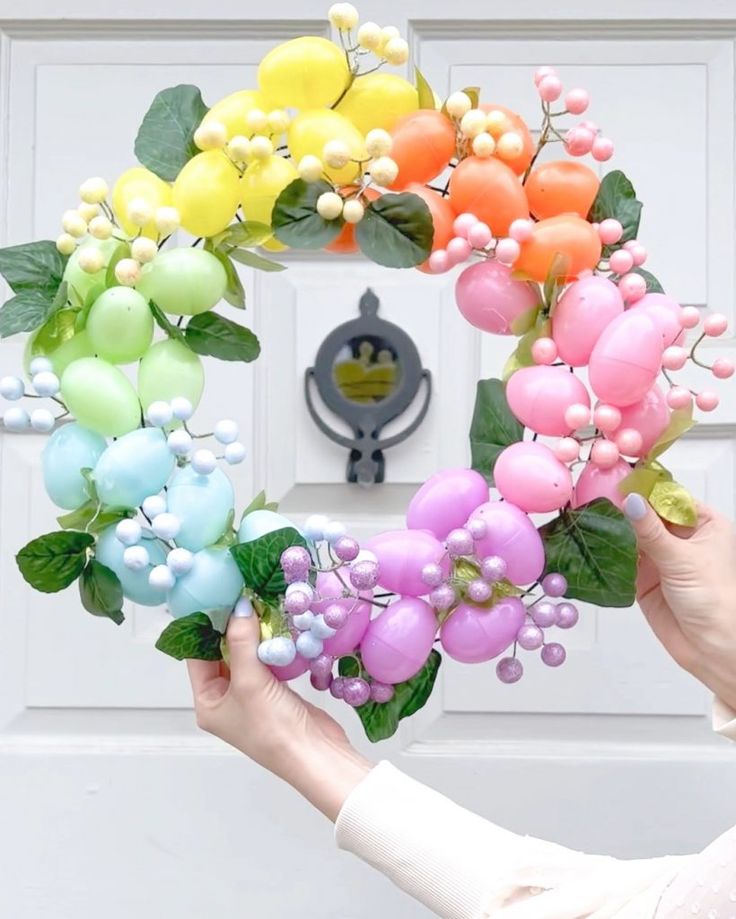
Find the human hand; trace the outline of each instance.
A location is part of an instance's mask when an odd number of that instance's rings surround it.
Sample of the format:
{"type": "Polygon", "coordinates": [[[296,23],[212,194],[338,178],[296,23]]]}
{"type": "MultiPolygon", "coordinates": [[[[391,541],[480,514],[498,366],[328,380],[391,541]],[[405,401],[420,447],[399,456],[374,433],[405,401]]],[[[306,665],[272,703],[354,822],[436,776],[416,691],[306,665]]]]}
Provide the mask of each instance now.
{"type": "Polygon", "coordinates": [[[196,660],[186,661],[193,692],[196,718],[200,728],[219,737],[291,785],[334,822],[348,795],[373,767],[352,746],[340,725],[325,712],[305,700],[273,675],[257,658],[260,628],[257,618],[252,615],[247,618],[232,616],[228,628],[229,664],[196,660]]]}
{"type": "Polygon", "coordinates": [[[724,516],[705,506],[699,506],[699,518],[695,528],[689,529],[665,525],[641,495],[633,493],[626,498],[624,509],[637,535],[640,553],[637,593],[638,601],[655,634],[676,662],[707,686],[730,707],[736,708],[736,532],[732,523],[724,516]]]}

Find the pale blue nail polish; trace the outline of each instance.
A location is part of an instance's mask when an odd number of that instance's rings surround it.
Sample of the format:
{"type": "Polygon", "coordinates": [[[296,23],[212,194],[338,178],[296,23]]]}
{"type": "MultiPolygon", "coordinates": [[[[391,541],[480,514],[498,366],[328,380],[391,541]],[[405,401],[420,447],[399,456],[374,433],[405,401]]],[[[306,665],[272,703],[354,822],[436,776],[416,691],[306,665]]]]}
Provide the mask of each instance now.
{"type": "Polygon", "coordinates": [[[647,503],[643,497],[638,493],[632,492],[626,498],[624,502],[624,513],[631,521],[638,521],[643,519],[647,513],[647,503]]]}
{"type": "Polygon", "coordinates": [[[245,597],[241,597],[237,602],[232,613],[233,617],[240,618],[246,618],[253,615],[253,606],[249,598],[245,597]]]}

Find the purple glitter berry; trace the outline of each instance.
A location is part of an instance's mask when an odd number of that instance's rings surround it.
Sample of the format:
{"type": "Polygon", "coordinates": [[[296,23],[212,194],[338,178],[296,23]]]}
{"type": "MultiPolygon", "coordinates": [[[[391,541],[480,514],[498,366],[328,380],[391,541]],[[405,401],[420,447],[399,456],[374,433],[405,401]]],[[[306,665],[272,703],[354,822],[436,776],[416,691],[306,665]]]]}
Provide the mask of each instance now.
{"type": "Polygon", "coordinates": [[[472,554],[474,547],[474,542],[471,534],[466,528],[458,528],[451,530],[447,537],[446,543],[449,554],[454,557],[468,556],[472,554]]]}
{"type": "Polygon", "coordinates": [[[424,565],[421,571],[420,576],[422,582],[429,587],[432,588],[439,586],[444,580],[444,575],[441,566],[436,563],[429,563],[424,565]]]}
{"type": "Polygon", "coordinates": [[[551,667],[557,667],[564,663],[566,656],[565,648],[561,644],[553,642],[545,645],[542,649],[541,657],[544,664],[551,667]]]}
{"type": "Polygon", "coordinates": [[[541,628],[547,628],[556,624],[557,618],[557,610],[555,604],[546,600],[540,600],[531,606],[529,611],[534,622],[541,628]]]}
{"type": "Polygon", "coordinates": [[[337,631],[345,625],[349,617],[349,612],[345,607],[337,603],[333,603],[326,608],[323,617],[326,624],[337,631]]]}
{"type": "Polygon", "coordinates": [[[556,573],[550,573],[544,577],[541,583],[542,588],[545,594],[549,597],[558,598],[564,596],[568,586],[566,578],[562,574],[556,573]]]}
{"type": "Polygon", "coordinates": [[[368,590],[374,588],[378,582],[379,570],[377,562],[369,560],[364,560],[356,563],[351,567],[349,576],[352,586],[358,590],[368,590]]]}
{"type": "Polygon", "coordinates": [[[324,673],[311,673],[310,680],[312,687],[318,691],[326,691],[331,688],[332,678],[332,674],[330,673],[322,674],[324,673]]]}
{"type": "Polygon", "coordinates": [[[343,699],[345,684],[346,681],[344,677],[335,677],[332,681],[330,687],[330,692],[333,697],[337,699],[343,699]]]}
{"type": "Polygon", "coordinates": [[[474,541],[478,541],[485,538],[488,533],[488,526],[486,521],[481,518],[472,518],[467,523],[466,528],[471,535],[474,541]]]}
{"type": "Polygon", "coordinates": [[[496,667],[496,673],[499,680],[506,684],[512,684],[518,682],[523,675],[523,666],[520,660],[514,657],[508,657],[500,660],[496,667]]]}
{"type": "Polygon", "coordinates": [[[306,549],[300,546],[291,546],[284,550],[280,558],[281,567],[285,575],[291,580],[306,578],[308,572],[311,564],[311,559],[306,549]]]}
{"type": "Polygon", "coordinates": [[[372,682],[370,688],[370,696],[371,700],[377,703],[382,704],[389,702],[394,697],[395,691],[393,685],[377,682],[372,682]]]}
{"type": "Polygon", "coordinates": [[[343,693],[343,698],[346,703],[352,707],[358,707],[366,703],[370,697],[370,686],[366,681],[360,678],[350,678],[345,682],[343,693]]]}
{"type": "Polygon", "coordinates": [[[517,634],[517,640],[519,645],[525,650],[532,651],[541,648],[544,642],[544,633],[538,626],[529,622],[521,626],[517,634]]]}
{"type": "Polygon", "coordinates": [[[507,566],[505,561],[500,556],[490,556],[483,559],[481,563],[481,574],[484,579],[492,583],[496,582],[502,579],[506,576],[507,566]]]}
{"type": "Polygon", "coordinates": [[[342,536],[332,545],[332,550],[337,558],[344,562],[351,562],[358,556],[360,549],[358,542],[350,536],[342,536]]]}
{"type": "Polygon", "coordinates": [[[467,596],[473,603],[484,603],[490,599],[492,595],[492,588],[487,581],[480,579],[474,579],[468,584],[467,591],[467,596]]]}
{"type": "Polygon", "coordinates": [[[327,654],[321,654],[309,662],[309,668],[312,674],[317,675],[322,675],[331,674],[334,662],[332,657],[327,654]]]}
{"type": "Polygon", "coordinates": [[[445,611],[450,609],[456,601],[456,594],[451,585],[446,583],[438,586],[432,591],[429,598],[431,605],[440,611],[445,611]]]}
{"type": "Polygon", "coordinates": [[[577,608],[574,604],[568,602],[558,603],[556,609],[557,617],[556,624],[559,628],[566,629],[574,627],[577,623],[579,619],[579,612],[577,608]]]}
{"type": "Polygon", "coordinates": [[[312,600],[307,594],[301,591],[293,591],[284,598],[284,608],[288,614],[299,615],[309,610],[312,600]]]}

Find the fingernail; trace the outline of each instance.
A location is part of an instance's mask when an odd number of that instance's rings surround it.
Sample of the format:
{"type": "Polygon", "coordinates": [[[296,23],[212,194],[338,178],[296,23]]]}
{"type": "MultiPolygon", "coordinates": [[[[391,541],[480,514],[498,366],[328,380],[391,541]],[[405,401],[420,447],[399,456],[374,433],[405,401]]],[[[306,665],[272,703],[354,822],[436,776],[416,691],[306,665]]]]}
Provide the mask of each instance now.
{"type": "Polygon", "coordinates": [[[232,615],[233,617],[242,618],[246,618],[253,615],[253,605],[249,598],[245,597],[241,597],[237,602],[233,610],[232,615]]]}
{"type": "Polygon", "coordinates": [[[637,521],[641,520],[646,516],[648,508],[647,503],[642,495],[632,491],[626,498],[624,502],[624,513],[630,520],[637,521]]]}

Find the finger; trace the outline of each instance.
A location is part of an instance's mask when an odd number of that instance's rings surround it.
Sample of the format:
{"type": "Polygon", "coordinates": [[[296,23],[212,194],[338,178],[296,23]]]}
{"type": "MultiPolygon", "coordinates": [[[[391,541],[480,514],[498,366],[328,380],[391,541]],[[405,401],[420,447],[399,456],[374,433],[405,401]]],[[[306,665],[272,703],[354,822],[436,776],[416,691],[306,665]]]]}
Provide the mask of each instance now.
{"type": "Polygon", "coordinates": [[[212,701],[222,696],[227,688],[228,682],[221,674],[219,661],[187,660],[186,662],[193,693],[195,703],[202,701],[212,701]]]}
{"type": "Polygon", "coordinates": [[[669,532],[661,520],[641,494],[632,491],[626,498],[624,502],[624,511],[636,534],[640,551],[648,556],[660,571],[670,570],[676,565],[682,544],[678,538],[669,532]]]}
{"type": "Polygon", "coordinates": [[[231,675],[234,681],[242,682],[254,673],[261,673],[261,669],[266,667],[258,660],[257,651],[260,640],[260,623],[257,617],[251,613],[249,616],[235,615],[231,616],[228,626],[226,635],[229,652],[229,664],[231,675]]]}

